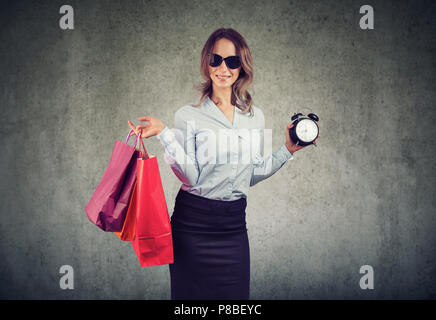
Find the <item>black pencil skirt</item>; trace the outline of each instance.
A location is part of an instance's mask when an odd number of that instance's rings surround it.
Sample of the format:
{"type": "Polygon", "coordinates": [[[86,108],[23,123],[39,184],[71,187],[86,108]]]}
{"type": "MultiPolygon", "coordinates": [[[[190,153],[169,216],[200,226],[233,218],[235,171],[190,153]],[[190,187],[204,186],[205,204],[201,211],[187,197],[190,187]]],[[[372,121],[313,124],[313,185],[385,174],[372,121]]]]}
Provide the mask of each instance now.
{"type": "Polygon", "coordinates": [[[174,263],[169,265],[171,284],[171,299],[175,300],[186,299],[226,299],[230,300],[239,299],[249,300],[250,266],[249,244],[245,220],[246,198],[230,201],[215,200],[195,195],[180,189],[177,195],[171,221],[174,256],[174,263]]]}

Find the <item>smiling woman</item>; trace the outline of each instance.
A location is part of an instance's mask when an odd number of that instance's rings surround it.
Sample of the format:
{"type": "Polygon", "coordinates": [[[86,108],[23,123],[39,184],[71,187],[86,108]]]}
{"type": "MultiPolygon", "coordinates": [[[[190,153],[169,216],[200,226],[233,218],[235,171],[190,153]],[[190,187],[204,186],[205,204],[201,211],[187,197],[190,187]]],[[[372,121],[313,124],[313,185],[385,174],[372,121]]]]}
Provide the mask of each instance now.
{"type": "Polygon", "coordinates": [[[252,98],[248,90],[252,83],[253,79],[253,60],[249,49],[244,38],[236,31],[232,29],[217,29],[209,38],[202,49],[200,71],[205,81],[197,87],[202,94],[198,103],[193,105],[195,107],[200,107],[208,95],[212,100],[227,117],[232,114],[235,106],[244,113],[252,113],[252,98]]]}
{"type": "Polygon", "coordinates": [[[245,212],[249,187],[254,185],[274,174],[289,160],[293,158],[293,153],[302,148],[291,141],[289,134],[290,125],[285,128],[285,143],[268,157],[262,155],[264,140],[265,120],[262,110],[254,105],[248,89],[253,79],[253,64],[250,51],[243,37],[235,30],[221,28],[212,33],[207,40],[201,52],[201,73],[205,81],[198,88],[202,95],[196,103],[186,104],[175,112],[175,131],[171,130],[158,119],[150,116],[139,119],[149,123],[135,127],[129,121],[129,125],[137,132],[141,131],[143,137],[156,136],[164,148],[166,161],[182,183],[175,202],[174,211],[171,217],[174,257],[174,263],[169,265],[171,284],[171,299],[249,299],[250,275],[250,254],[245,212]],[[232,145],[227,148],[219,148],[219,158],[226,161],[215,161],[209,152],[204,152],[226,142],[228,137],[232,145]],[[258,132],[260,139],[253,144],[246,132],[258,132]],[[255,161],[243,161],[251,158],[250,150],[255,150],[255,161]],[[213,138],[206,139],[206,132],[214,132],[209,136],[218,137],[215,142],[213,138]],[[224,139],[219,133],[225,131],[224,139]]]}

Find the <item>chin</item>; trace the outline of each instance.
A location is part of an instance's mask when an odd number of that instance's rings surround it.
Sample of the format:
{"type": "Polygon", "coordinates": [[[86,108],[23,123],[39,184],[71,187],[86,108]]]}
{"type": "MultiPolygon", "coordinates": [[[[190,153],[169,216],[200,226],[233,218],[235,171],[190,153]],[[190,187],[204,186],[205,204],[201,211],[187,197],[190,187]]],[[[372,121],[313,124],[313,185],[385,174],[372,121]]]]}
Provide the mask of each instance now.
{"type": "Polygon", "coordinates": [[[229,84],[216,84],[216,87],[223,88],[231,87],[233,85],[229,84]]]}
{"type": "Polygon", "coordinates": [[[212,81],[216,87],[223,88],[230,87],[232,86],[234,82],[230,82],[230,81],[227,83],[221,83],[213,81],[212,81]]]}

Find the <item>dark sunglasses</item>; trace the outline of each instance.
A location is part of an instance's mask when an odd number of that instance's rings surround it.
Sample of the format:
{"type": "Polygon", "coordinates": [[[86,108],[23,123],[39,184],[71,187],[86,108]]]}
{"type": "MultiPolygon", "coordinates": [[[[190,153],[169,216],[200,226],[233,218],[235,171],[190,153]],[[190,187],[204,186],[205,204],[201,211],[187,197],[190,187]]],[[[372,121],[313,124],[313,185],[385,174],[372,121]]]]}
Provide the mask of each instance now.
{"type": "Polygon", "coordinates": [[[224,58],[217,54],[208,54],[209,58],[209,65],[212,67],[216,67],[220,66],[223,60],[224,60],[228,68],[232,69],[236,69],[241,66],[241,61],[239,56],[231,56],[224,58]]]}

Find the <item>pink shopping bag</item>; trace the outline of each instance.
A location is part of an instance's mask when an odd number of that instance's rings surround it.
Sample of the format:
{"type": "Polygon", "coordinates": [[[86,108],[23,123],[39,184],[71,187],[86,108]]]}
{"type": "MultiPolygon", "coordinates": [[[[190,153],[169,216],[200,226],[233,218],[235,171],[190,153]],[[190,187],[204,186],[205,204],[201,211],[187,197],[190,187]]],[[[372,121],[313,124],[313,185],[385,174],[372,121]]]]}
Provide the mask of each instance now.
{"type": "Polygon", "coordinates": [[[89,202],[85,208],[89,220],[103,230],[109,232],[120,232],[122,229],[130,198],[136,179],[137,158],[141,155],[140,151],[135,148],[138,141],[138,135],[133,146],[128,145],[128,141],[134,131],[130,130],[125,143],[117,139],[108,165],[100,182],[94,192],[89,202]]]}

